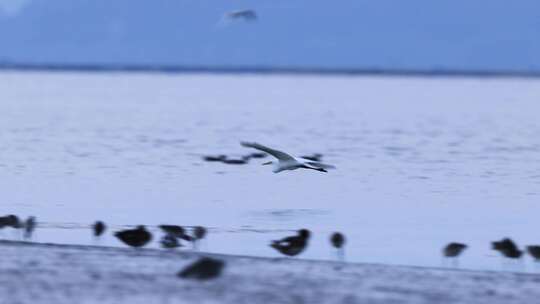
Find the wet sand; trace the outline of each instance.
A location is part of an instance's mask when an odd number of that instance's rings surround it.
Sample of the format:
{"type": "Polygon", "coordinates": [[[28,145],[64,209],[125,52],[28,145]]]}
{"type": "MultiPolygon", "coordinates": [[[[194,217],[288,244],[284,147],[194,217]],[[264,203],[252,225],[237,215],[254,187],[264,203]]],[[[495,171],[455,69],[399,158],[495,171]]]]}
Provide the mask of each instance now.
{"type": "Polygon", "coordinates": [[[140,249],[71,245],[44,244],[9,241],[0,241],[0,304],[79,303],[251,303],[459,303],[532,303],[540,297],[540,275],[520,273],[456,270],[375,264],[345,264],[334,262],[280,258],[263,258],[153,249],[140,249]],[[223,274],[217,279],[202,282],[177,278],[175,273],[201,256],[209,256],[224,260],[226,264],[223,274]]]}

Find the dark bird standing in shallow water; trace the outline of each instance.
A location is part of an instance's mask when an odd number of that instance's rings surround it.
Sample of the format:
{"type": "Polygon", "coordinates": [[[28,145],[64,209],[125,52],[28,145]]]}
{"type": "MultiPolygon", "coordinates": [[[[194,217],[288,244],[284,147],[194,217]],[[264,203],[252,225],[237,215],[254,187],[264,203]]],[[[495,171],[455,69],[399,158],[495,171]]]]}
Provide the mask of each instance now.
{"type": "Polygon", "coordinates": [[[36,218],[33,216],[29,216],[25,222],[24,227],[24,238],[28,240],[32,238],[33,231],[35,230],[36,226],[36,218]]]}
{"type": "Polygon", "coordinates": [[[277,250],[281,253],[288,256],[295,256],[299,254],[307,247],[307,243],[310,236],[310,231],[306,229],[302,229],[298,231],[298,235],[284,238],[280,240],[273,241],[270,245],[273,248],[277,250]]]}
{"type": "Polygon", "coordinates": [[[492,249],[498,251],[506,257],[509,258],[515,259],[519,259],[522,255],[523,253],[512,240],[508,238],[504,238],[504,239],[500,241],[496,241],[492,242],[492,249]]]}
{"type": "Polygon", "coordinates": [[[178,238],[170,234],[165,234],[160,241],[160,243],[163,248],[167,248],[170,249],[180,247],[182,246],[178,240],[178,238]]]}
{"type": "MultiPolygon", "coordinates": [[[[500,252],[503,256],[512,260],[518,260],[522,257],[523,253],[512,240],[508,238],[504,238],[504,239],[500,241],[496,241],[492,242],[492,249],[500,252]]],[[[523,265],[520,266],[523,267],[523,265]]],[[[504,263],[503,266],[504,268],[504,263]]]]}
{"type": "Polygon", "coordinates": [[[532,246],[527,246],[527,252],[534,258],[536,262],[540,262],[540,246],[538,245],[530,245],[532,246]]]}
{"type": "Polygon", "coordinates": [[[187,266],[176,275],[182,278],[204,280],[213,279],[221,275],[223,269],[225,265],[224,261],[216,259],[204,257],[193,263],[187,266]]]}
{"type": "Polygon", "coordinates": [[[146,230],[145,226],[140,225],[135,229],[125,230],[117,232],[114,235],[120,240],[124,243],[132,247],[140,247],[144,246],[151,240],[152,236],[150,232],[146,230]]]}
{"type": "Polygon", "coordinates": [[[182,239],[186,241],[193,241],[193,238],[185,233],[185,229],[181,226],[175,225],[159,225],[159,228],[168,235],[170,235],[176,238],[178,238],[182,239]]]}
{"type": "Polygon", "coordinates": [[[201,226],[197,226],[193,228],[193,243],[194,249],[198,250],[199,242],[206,236],[207,232],[206,228],[205,228],[201,226]]]}
{"type": "Polygon", "coordinates": [[[195,227],[194,228],[194,235],[195,239],[200,240],[204,238],[206,236],[207,232],[206,228],[205,228],[201,226],[197,226],[195,227]]]}
{"type": "Polygon", "coordinates": [[[0,217],[0,229],[5,227],[9,227],[13,228],[18,229],[22,227],[22,224],[18,216],[14,215],[8,215],[6,216],[0,217]]]}
{"type": "Polygon", "coordinates": [[[95,237],[99,237],[105,232],[106,228],[106,226],[104,222],[98,220],[92,225],[94,238],[95,237]]]}
{"type": "Polygon", "coordinates": [[[330,239],[331,245],[337,249],[337,256],[340,261],[344,261],[344,250],[345,238],[343,234],[339,232],[336,232],[331,235],[330,239]]]}
{"type": "Polygon", "coordinates": [[[453,242],[446,245],[443,249],[443,256],[447,258],[452,258],[454,267],[458,267],[458,257],[468,246],[465,244],[453,242]]]}
{"type": "MultiPolygon", "coordinates": [[[[7,227],[10,227],[15,229],[19,229],[24,227],[23,223],[20,220],[18,216],[14,215],[9,215],[1,217],[0,218],[0,229],[7,227]]],[[[17,232],[17,237],[21,237],[18,231],[17,232]]]]}

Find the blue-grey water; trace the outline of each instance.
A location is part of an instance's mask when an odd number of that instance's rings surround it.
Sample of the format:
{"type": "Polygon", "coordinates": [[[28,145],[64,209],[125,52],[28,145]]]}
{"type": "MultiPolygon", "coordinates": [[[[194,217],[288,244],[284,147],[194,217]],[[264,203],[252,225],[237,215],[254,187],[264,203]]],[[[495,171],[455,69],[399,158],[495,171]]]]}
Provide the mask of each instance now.
{"type": "MultiPolygon", "coordinates": [[[[39,73],[1,72],[0,77],[0,214],[36,215],[40,224],[35,241],[93,244],[88,225],[99,218],[112,227],[100,244],[122,246],[109,233],[126,225],[144,224],[154,226],[162,223],[209,226],[211,231],[202,249],[214,252],[268,256],[278,256],[267,245],[269,241],[303,227],[313,230],[314,236],[303,258],[325,259],[334,258],[327,238],[332,231],[343,231],[348,239],[346,253],[348,261],[440,266],[440,249],[449,241],[461,241],[470,244],[461,261],[462,268],[501,269],[501,260],[490,248],[489,242],[509,235],[521,245],[540,243],[537,226],[540,203],[540,79],[405,78],[393,77],[237,76],[100,73],[39,73]],[[325,161],[338,167],[326,174],[310,170],[274,173],[257,158],[242,166],[203,162],[202,155],[225,154],[238,157],[254,151],[239,146],[241,140],[256,141],[298,155],[322,152],[325,161]]],[[[15,233],[5,228],[0,237],[15,238],[15,233]]]]}

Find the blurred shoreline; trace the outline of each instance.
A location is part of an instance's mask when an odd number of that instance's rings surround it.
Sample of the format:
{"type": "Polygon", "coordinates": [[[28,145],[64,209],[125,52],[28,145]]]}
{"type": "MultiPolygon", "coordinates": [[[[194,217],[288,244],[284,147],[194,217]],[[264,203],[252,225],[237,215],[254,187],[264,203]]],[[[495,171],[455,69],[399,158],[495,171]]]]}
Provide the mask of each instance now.
{"type": "Polygon", "coordinates": [[[289,67],[253,66],[230,66],[178,65],[124,64],[75,64],[53,63],[22,63],[0,62],[0,71],[36,71],[59,72],[86,72],[101,73],[118,72],[186,74],[236,74],[279,75],[323,75],[334,76],[385,76],[408,77],[448,77],[495,78],[540,78],[540,71],[512,70],[455,69],[447,68],[419,69],[407,69],[365,68],[337,68],[293,66],[289,67]]]}
{"type": "Polygon", "coordinates": [[[533,303],[540,295],[538,288],[539,275],[511,272],[474,271],[450,269],[384,265],[380,264],[355,264],[287,258],[267,258],[212,254],[199,252],[150,249],[114,248],[110,247],[31,243],[14,241],[0,241],[0,247],[3,257],[0,261],[0,303],[131,303],[372,303],[533,303]],[[203,281],[178,278],[176,273],[202,256],[221,260],[226,263],[223,273],[217,278],[203,281]]]}

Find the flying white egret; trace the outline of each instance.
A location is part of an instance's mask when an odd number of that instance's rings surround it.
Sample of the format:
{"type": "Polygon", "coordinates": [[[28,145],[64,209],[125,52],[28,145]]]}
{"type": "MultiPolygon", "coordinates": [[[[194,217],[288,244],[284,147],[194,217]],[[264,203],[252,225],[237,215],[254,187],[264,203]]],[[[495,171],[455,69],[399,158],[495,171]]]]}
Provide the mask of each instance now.
{"type": "Polygon", "coordinates": [[[282,171],[299,169],[301,168],[314,170],[322,172],[327,172],[326,168],[327,169],[334,169],[334,166],[315,161],[311,161],[303,159],[295,158],[288,154],[279,150],[275,150],[257,143],[251,142],[241,142],[241,146],[257,149],[265,152],[273,156],[278,159],[277,163],[270,161],[262,164],[265,165],[274,164],[273,172],[278,173],[282,171]]]}

